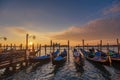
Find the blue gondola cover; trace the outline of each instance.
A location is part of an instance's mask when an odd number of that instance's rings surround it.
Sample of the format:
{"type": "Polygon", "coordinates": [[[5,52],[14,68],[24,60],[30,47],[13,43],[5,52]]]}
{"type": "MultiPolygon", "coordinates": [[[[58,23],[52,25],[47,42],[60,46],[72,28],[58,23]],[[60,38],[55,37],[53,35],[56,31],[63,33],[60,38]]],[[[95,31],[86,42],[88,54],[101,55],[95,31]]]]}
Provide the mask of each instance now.
{"type": "Polygon", "coordinates": [[[54,59],[54,60],[59,61],[65,59],[61,56],[59,56],[54,59]]]}

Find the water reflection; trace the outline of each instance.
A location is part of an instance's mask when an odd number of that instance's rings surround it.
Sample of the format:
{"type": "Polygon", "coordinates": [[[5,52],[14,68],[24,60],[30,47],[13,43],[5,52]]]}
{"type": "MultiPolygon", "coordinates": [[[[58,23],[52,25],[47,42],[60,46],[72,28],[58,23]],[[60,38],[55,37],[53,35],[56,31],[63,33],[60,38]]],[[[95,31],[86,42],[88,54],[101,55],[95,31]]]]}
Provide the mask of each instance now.
{"type": "Polygon", "coordinates": [[[76,72],[80,72],[81,74],[85,71],[84,70],[83,66],[79,65],[75,63],[74,63],[76,71],[76,72]]]}
{"type": "Polygon", "coordinates": [[[118,62],[113,62],[112,65],[114,68],[120,71],[120,63],[118,62]]]}
{"type": "Polygon", "coordinates": [[[104,65],[90,61],[89,61],[92,65],[93,63],[93,67],[94,65],[99,71],[99,73],[101,73],[103,77],[107,80],[111,80],[111,75],[108,70],[104,67],[104,65]]]}
{"type": "Polygon", "coordinates": [[[55,76],[58,71],[59,73],[59,71],[64,65],[53,65],[53,71],[49,74],[54,74],[55,76]]]}

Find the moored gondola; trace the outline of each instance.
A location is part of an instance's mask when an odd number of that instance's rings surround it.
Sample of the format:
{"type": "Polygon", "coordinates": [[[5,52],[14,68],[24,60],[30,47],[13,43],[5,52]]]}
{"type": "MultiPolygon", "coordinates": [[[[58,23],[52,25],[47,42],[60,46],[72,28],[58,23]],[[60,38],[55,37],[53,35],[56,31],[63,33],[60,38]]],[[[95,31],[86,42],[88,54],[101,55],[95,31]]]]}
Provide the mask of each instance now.
{"type": "Polygon", "coordinates": [[[112,62],[112,66],[117,69],[120,70],[120,54],[117,53],[117,52],[110,50],[109,50],[108,54],[110,55],[112,62]]]}
{"type": "Polygon", "coordinates": [[[58,56],[54,58],[53,59],[52,61],[53,65],[62,65],[65,61],[66,63],[67,53],[66,49],[65,48],[63,52],[60,53],[62,54],[58,54],[58,56]]]}
{"type": "Polygon", "coordinates": [[[95,63],[98,64],[111,65],[111,60],[110,56],[103,52],[99,50],[93,51],[95,50],[89,49],[91,50],[87,51],[87,55],[86,59],[95,63]]]}
{"type": "Polygon", "coordinates": [[[83,66],[84,64],[84,56],[80,50],[80,52],[75,49],[74,48],[73,55],[74,59],[74,63],[80,66],[83,66]]]}
{"type": "Polygon", "coordinates": [[[77,71],[82,71],[80,70],[84,71],[83,67],[84,65],[84,56],[81,51],[77,51],[77,49],[74,49],[73,54],[74,59],[73,57],[74,61],[74,63],[77,71]]]}
{"type": "MultiPolygon", "coordinates": [[[[29,56],[29,61],[30,63],[34,63],[39,62],[40,64],[44,64],[45,63],[50,62],[51,56],[51,54],[47,54],[40,56],[35,56],[35,54],[39,51],[36,51],[33,56],[29,56]]],[[[30,52],[30,54],[31,54],[31,53],[30,52]]]]}
{"type": "Polygon", "coordinates": [[[50,55],[45,55],[36,57],[30,59],[30,62],[35,63],[36,62],[40,62],[42,64],[43,63],[50,62],[50,55]]]}
{"type": "Polygon", "coordinates": [[[112,62],[120,62],[120,54],[117,53],[117,52],[110,50],[108,51],[110,52],[108,52],[111,58],[112,62]]]}

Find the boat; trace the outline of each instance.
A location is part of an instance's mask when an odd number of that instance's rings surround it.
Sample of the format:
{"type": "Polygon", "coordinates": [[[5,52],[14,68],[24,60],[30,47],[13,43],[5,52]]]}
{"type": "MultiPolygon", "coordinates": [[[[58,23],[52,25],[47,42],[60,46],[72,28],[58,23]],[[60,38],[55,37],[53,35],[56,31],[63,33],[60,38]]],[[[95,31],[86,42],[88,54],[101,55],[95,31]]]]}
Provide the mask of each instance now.
{"type": "MultiPolygon", "coordinates": [[[[86,55],[86,59],[95,67],[100,70],[103,74],[102,73],[103,76],[109,78],[107,79],[111,78],[108,76],[111,76],[110,72],[105,68],[104,64],[107,65],[111,65],[110,56],[106,55],[104,52],[97,50],[91,49],[93,50],[86,51],[81,49],[81,52],[85,55],[86,55]],[[96,54],[96,52],[101,52],[101,55],[99,55],[100,59],[97,59],[96,55],[93,55],[92,53],[92,56],[89,56],[92,51],[94,54],[96,54]],[[85,53],[83,53],[83,52],[84,52],[85,53]],[[101,56],[101,57],[100,58],[100,56],[101,56]]],[[[98,55],[97,54],[97,56],[98,56],[98,55]]]]}
{"type": "Polygon", "coordinates": [[[90,50],[89,49],[88,54],[86,58],[88,60],[93,62],[97,64],[100,64],[111,65],[111,60],[110,56],[105,53],[101,51],[97,50],[95,53],[94,52],[90,52],[92,51],[90,50]],[[93,57],[89,56],[92,54],[90,53],[94,53],[94,55],[93,57]]]}
{"type": "Polygon", "coordinates": [[[41,56],[35,57],[31,59],[30,58],[30,62],[35,63],[35,62],[46,63],[50,61],[50,55],[45,55],[41,56]]]}
{"type": "Polygon", "coordinates": [[[38,54],[39,50],[38,50],[34,52],[30,52],[30,54],[28,50],[29,56],[29,61],[30,63],[34,63],[39,62],[41,64],[47,63],[50,62],[51,56],[51,54],[47,54],[40,56],[35,56],[37,52],[38,54]]]}
{"type": "Polygon", "coordinates": [[[53,58],[52,63],[53,61],[53,65],[62,65],[65,61],[66,63],[67,53],[66,49],[65,48],[63,52],[60,52],[62,53],[57,56],[58,57],[53,58]]]}
{"type": "Polygon", "coordinates": [[[117,53],[117,52],[110,50],[109,49],[109,54],[110,56],[112,61],[115,62],[120,62],[120,54],[117,53]]]}
{"type": "Polygon", "coordinates": [[[74,62],[76,64],[80,66],[83,66],[84,64],[84,56],[81,51],[79,52],[74,50],[73,52],[74,62]],[[78,53],[79,55],[80,56],[75,56],[74,52],[75,53],[78,53]]]}
{"type": "Polygon", "coordinates": [[[84,54],[83,56],[82,52],[78,52],[75,48],[73,52],[73,55],[74,59],[73,57],[75,65],[77,71],[84,71],[83,67],[84,65],[84,54]]]}
{"type": "Polygon", "coordinates": [[[110,50],[109,49],[109,54],[111,58],[112,62],[112,66],[117,69],[120,70],[120,63],[119,65],[120,61],[120,54],[117,53],[117,52],[110,50]]]}
{"type": "Polygon", "coordinates": [[[107,66],[111,65],[105,61],[101,62],[103,61],[99,61],[91,60],[91,59],[87,57],[86,59],[96,68],[99,69],[102,74],[102,76],[106,77],[108,80],[110,80],[111,73],[105,68],[104,64],[109,65],[107,66]]]}

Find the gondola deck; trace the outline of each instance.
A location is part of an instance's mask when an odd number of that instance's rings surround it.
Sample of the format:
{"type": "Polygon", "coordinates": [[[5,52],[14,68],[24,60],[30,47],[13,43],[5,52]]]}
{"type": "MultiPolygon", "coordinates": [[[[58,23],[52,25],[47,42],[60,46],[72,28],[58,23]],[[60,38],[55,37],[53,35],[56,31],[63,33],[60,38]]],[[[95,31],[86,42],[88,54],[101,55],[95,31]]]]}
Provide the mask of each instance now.
{"type": "Polygon", "coordinates": [[[36,62],[45,63],[50,61],[50,56],[38,56],[40,57],[35,57],[30,59],[30,62],[35,63],[36,62]]]}

